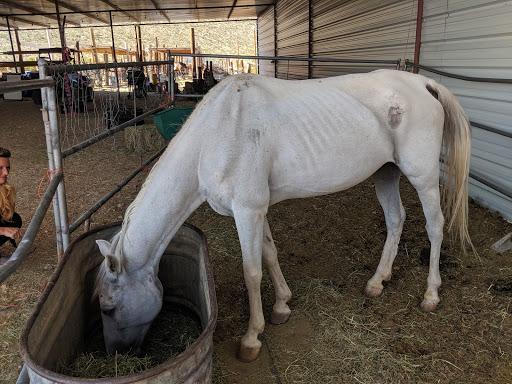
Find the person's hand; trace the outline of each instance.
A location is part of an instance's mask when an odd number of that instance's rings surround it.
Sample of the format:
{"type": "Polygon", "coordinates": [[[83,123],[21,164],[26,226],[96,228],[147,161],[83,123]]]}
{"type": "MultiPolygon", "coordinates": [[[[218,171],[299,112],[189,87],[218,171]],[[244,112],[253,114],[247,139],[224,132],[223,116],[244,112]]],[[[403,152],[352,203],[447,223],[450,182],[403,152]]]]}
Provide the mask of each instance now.
{"type": "Polygon", "coordinates": [[[1,235],[14,239],[19,239],[23,237],[23,233],[21,229],[20,228],[12,227],[3,227],[1,228],[0,229],[0,235],[1,235]]]}

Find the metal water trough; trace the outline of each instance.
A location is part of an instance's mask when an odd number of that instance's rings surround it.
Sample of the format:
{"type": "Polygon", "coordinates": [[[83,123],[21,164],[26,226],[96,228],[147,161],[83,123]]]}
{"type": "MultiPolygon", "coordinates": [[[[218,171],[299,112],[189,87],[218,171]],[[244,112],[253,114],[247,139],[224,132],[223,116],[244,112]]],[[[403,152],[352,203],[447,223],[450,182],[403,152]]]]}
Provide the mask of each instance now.
{"type": "Polygon", "coordinates": [[[120,222],[87,232],[70,245],[35,309],[22,332],[20,339],[20,350],[28,371],[30,384],[63,383],[67,384],[86,383],[211,383],[212,375],[213,334],[217,316],[217,306],[213,278],[205,236],[199,229],[187,224],[182,226],[165,251],[160,263],[159,277],[164,287],[164,300],[187,308],[196,314],[202,326],[202,332],[192,345],[179,355],[157,366],[137,374],[107,379],[84,379],[66,376],[57,372],[61,363],[72,360],[82,352],[84,342],[101,322],[100,308],[97,300],[91,301],[98,266],[104,260],[95,243],[96,239],[110,239],[120,228],[120,222]]]}

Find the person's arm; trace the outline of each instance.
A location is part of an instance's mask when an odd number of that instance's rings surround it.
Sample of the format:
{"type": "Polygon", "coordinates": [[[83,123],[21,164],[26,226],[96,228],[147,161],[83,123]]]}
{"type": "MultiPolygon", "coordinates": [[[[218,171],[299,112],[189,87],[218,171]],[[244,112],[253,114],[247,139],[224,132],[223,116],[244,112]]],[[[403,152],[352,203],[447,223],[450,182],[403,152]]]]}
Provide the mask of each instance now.
{"type": "Polygon", "coordinates": [[[22,230],[20,228],[14,227],[0,227],[0,235],[1,235],[14,239],[18,239],[22,238],[23,234],[22,230]]]}

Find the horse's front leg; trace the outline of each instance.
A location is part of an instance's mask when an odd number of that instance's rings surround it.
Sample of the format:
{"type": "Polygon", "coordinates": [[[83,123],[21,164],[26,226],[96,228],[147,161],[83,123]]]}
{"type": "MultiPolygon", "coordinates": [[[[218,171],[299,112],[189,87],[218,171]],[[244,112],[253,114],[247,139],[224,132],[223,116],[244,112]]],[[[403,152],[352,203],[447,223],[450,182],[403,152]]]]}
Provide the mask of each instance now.
{"type": "Polygon", "coordinates": [[[241,210],[236,210],[234,215],[242,251],[244,274],[245,281],[248,292],[250,308],[250,317],[248,331],[242,339],[239,354],[240,361],[249,362],[254,361],[258,356],[261,347],[261,343],[258,339],[258,335],[263,332],[265,323],[263,314],[260,289],[262,276],[262,244],[265,212],[245,209],[241,210]]]}

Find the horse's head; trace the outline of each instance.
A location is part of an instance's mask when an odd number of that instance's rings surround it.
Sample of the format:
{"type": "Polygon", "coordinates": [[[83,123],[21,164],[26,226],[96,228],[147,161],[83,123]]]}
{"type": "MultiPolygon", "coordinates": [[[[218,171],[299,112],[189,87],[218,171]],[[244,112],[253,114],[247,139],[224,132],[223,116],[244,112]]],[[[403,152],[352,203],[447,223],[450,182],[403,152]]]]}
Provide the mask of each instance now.
{"type": "Polygon", "coordinates": [[[142,343],[151,323],[161,310],[163,293],[162,285],[154,269],[142,267],[131,271],[123,265],[123,259],[107,240],[97,240],[100,251],[105,258],[101,266],[96,283],[95,291],[99,299],[102,316],[104,339],[107,351],[112,354],[116,351],[120,353],[128,352],[135,355],[140,353],[142,343]]]}

